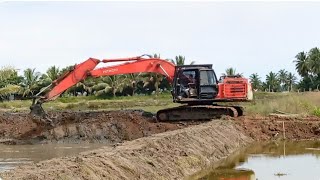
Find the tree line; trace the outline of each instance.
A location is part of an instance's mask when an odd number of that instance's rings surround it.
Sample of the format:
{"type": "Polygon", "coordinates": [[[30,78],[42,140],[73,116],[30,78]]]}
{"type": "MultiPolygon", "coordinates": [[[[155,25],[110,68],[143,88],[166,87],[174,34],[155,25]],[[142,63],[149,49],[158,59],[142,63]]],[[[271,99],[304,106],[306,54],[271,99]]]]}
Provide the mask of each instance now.
{"type": "Polygon", "coordinates": [[[320,79],[320,49],[317,47],[315,47],[306,52],[304,51],[298,53],[293,61],[295,64],[295,68],[297,72],[301,77],[301,81],[297,81],[297,77],[293,73],[289,72],[284,69],[282,69],[277,72],[270,72],[265,76],[265,81],[261,81],[261,77],[256,73],[250,74],[250,80],[254,89],[257,90],[272,92],[285,91],[312,91],[314,90],[319,91],[320,79]]]}
{"type": "MultiPolygon", "coordinates": [[[[159,74],[153,73],[139,73],[137,74],[131,74],[110,76],[95,78],[89,78],[82,82],[78,83],[64,93],[65,96],[72,95],[72,96],[83,95],[110,96],[117,96],[141,94],[150,94],[154,92],[157,94],[161,91],[166,90],[170,90],[171,86],[165,77],[159,74]]],[[[296,71],[301,77],[299,82],[294,73],[282,69],[277,72],[272,71],[267,74],[264,81],[262,81],[258,73],[254,73],[249,76],[250,81],[254,90],[259,91],[277,92],[284,91],[301,91],[318,90],[320,82],[320,49],[316,47],[306,52],[303,51],[298,53],[293,61],[295,63],[296,71]]],[[[0,99],[5,100],[10,98],[12,94],[19,96],[22,98],[29,98],[35,95],[68,70],[73,66],[63,68],[61,69],[55,66],[48,68],[46,72],[42,74],[37,72],[35,68],[29,68],[23,71],[23,75],[19,77],[17,70],[13,67],[8,66],[0,68],[0,99]]],[[[166,59],[177,65],[185,65],[187,59],[183,56],[179,55],[172,59],[166,59]]],[[[223,75],[243,75],[236,72],[236,69],[229,67],[223,75]]],[[[153,58],[160,58],[160,54],[154,54],[153,58]]],[[[195,63],[193,60],[191,64],[195,63]]]]}
{"type": "MultiPolygon", "coordinates": [[[[138,73],[136,74],[131,74],[108,76],[96,78],[90,78],[90,77],[83,81],[78,83],[62,94],[65,96],[92,95],[99,96],[119,96],[141,94],[148,94],[155,93],[157,94],[162,91],[170,90],[171,87],[167,79],[162,75],[154,73],[138,73]]],[[[23,71],[23,75],[19,77],[17,70],[11,66],[8,66],[0,68],[0,100],[7,100],[14,95],[21,98],[29,98],[34,96],[44,88],[50,85],[55,80],[74,66],[65,67],[61,69],[56,66],[50,66],[44,74],[37,72],[35,68],[29,68],[23,71]]],[[[186,58],[180,55],[172,59],[166,59],[177,65],[184,65],[186,62],[186,58]]],[[[153,58],[160,58],[160,54],[154,54],[153,58]]],[[[194,60],[190,63],[193,64],[194,60]]]]}

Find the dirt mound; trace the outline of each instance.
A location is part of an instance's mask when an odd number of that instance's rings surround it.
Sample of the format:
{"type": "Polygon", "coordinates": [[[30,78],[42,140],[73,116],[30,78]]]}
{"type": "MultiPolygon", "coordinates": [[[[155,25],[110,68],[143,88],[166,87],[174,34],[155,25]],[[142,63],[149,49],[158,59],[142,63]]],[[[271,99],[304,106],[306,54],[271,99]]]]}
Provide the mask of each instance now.
{"type": "Polygon", "coordinates": [[[320,118],[316,117],[276,117],[272,116],[268,117],[256,116],[252,116],[250,117],[244,117],[238,118],[235,122],[239,125],[243,132],[244,132],[249,136],[258,141],[272,140],[283,139],[284,136],[288,140],[311,140],[320,138],[320,118]]]}
{"type": "Polygon", "coordinates": [[[83,153],[75,157],[71,157],[59,158],[21,167],[9,172],[0,174],[5,179],[179,179],[192,174],[209,165],[227,156],[237,149],[249,143],[253,140],[246,136],[240,131],[236,127],[232,121],[213,121],[204,124],[154,135],[136,140],[126,142],[118,146],[112,147],[108,146],[94,151],[83,153]]]}
{"type": "Polygon", "coordinates": [[[16,142],[23,143],[28,143],[53,141],[66,142],[86,141],[95,142],[100,141],[114,143],[126,140],[131,140],[153,134],[181,128],[188,126],[191,122],[182,124],[180,123],[155,123],[150,115],[142,111],[136,110],[125,110],[123,111],[74,112],[50,112],[48,116],[56,122],[57,122],[55,127],[45,126],[38,126],[34,118],[28,114],[24,114],[4,113],[0,114],[0,137],[3,142],[8,142],[12,143],[16,142]]]}

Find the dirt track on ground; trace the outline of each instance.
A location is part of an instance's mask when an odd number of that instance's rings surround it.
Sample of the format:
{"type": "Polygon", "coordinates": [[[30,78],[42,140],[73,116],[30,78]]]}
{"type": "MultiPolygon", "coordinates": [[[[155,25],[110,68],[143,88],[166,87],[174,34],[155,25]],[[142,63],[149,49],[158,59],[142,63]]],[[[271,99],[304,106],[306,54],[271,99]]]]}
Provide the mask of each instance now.
{"type": "Polygon", "coordinates": [[[215,120],[203,123],[198,122],[174,123],[155,123],[150,116],[145,116],[142,111],[111,111],[109,112],[73,112],[53,113],[49,114],[61,122],[54,128],[34,128],[37,126],[27,114],[0,114],[0,137],[4,142],[63,142],[86,141],[99,141],[115,143],[125,141],[124,143],[116,144],[72,157],[54,159],[27,166],[20,167],[10,172],[0,174],[5,179],[180,179],[191,174],[212,163],[225,157],[240,147],[244,146],[253,141],[259,141],[278,140],[283,138],[283,129],[287,140],[320,139],[320,118],[310,117],[273,117],[251,116],[235,118],[225,118],[225,120],[215,120]],[[5,139],[13,139],[10,141],[5,141],[5,139]]]}

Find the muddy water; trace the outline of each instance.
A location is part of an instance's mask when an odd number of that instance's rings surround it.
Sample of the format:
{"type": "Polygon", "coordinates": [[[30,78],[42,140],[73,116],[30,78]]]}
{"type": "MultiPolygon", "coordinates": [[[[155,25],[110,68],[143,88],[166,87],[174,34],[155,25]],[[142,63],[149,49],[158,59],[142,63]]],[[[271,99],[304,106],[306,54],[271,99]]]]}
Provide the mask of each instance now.
{"type": "Polygon", "coordinates": [[[300,180],[304,179],[313,180],[320,180],[320,141],[306,141],[302,142],[281,142],[265,144],[256,144],[235,153],[223,161],[188,178],[193,180],[197,179],[206,180],[204,179],[217,180],[257,180],[255,179],[264,180],[300,180]]]}
{"type": "Polygon", "coordinates": [[[53,158],[58,157],[68,156],[77,154],[81,152],[101,147],[104,144],[38,144],[36,145],[0,145],[0,172],[12,169],[19,165],[27,164],[53,158]]]}

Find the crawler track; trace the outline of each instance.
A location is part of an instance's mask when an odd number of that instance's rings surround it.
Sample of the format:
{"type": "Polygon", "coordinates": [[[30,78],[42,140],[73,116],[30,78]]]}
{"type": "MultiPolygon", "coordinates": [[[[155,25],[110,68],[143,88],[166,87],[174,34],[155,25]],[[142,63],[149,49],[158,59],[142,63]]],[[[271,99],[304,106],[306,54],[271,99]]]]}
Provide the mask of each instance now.
{"type": "Polygon", "coordinates": [[[157,113],[157,117],[158,121],[173,121],[194,120],[209,120],[215,118],[220,118],[220,117],[225,115],[226,116],[236,117],[241,116],[243,115],[243,111],[242,107],[238,106],[230,106],[208,105],[195,105],[193,106],[182,106],[171,108],[160,110],[157,113]]]}

